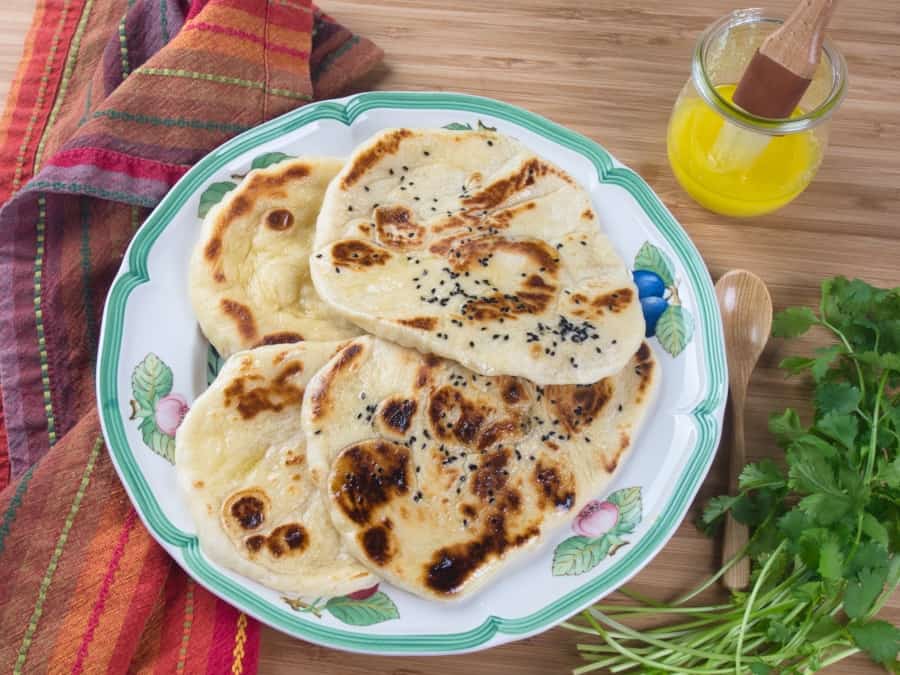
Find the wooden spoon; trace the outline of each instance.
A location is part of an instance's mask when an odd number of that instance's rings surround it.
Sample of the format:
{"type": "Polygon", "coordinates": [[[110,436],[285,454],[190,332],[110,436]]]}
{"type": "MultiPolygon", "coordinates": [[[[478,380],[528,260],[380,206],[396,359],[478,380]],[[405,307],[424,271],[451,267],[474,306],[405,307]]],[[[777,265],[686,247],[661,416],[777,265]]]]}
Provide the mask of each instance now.
{"type": "MultiPolygon", "coordinates": [[[[745,464],[744,413],[746,394],[751,374],[767,342],[771,329],[773,311],[771,297],[765,284],[757,275],[744,270],[732,270],[723,275],[715,285],[717,299],[723,322],[731,401],[732,425],[732,439],[729,476],[729,492],[733,494],[738,490],[738,476],[745,464]]],[[[748,531],[746,526],[735,521],[729,512],[726,522],[723,546],[723,561],[727,562],[745,546],[748,540],[748,531]]],[[[722,584],[733,590],[747,588],[750,577],[749,559],[745,557],[726,571],[722,584]]]]}

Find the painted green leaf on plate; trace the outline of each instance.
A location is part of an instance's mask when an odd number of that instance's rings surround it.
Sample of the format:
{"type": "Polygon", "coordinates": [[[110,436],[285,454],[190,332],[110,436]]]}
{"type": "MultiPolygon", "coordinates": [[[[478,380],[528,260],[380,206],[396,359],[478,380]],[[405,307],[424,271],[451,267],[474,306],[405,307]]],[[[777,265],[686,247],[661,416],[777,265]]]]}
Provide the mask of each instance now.
{"type": "Polygon", "coordinates": [[[647,271],[656,273],[667,287],[671,286],[674,282],[674,274],[671,262],[666,254],[655,246],[646,241],[637,252],[634,262],[633,269],[647,271]]]}
{"type": "Polygon", "coordinates": [[[478,123],[478,128],[479,130],[490,131],[494,132],[497,131],[497,127],[492,127],[485,125],[479,118],[478,123]]]}
{"type": "Polygon", "coordinates": [[[355,600],[345,596],[329,598],[324,608],[340,621],[347,624],[357,626],[367,626],[399,618],[399,613],[395,604],[384,592],[379,591],[364,599],[355,600]]]}
{"type": "Polygon", "coordinates": [[[286,159],[292,159],[294,156],[281,152],[270,152],[259,156],[254,159],[251,164],[251,169],[262,169],[278,163],[286,159]]]}
{"type": "Polygon", "coordinates": [[[155,411],[156,405],[160,398],[170,394],[173,384],[173,375],[171,369],[153,353],[149,353],[141,363],[137,365],[132,375],[132,385],[133,395],[138,407],[138,416],[152,415],[155,411]]]}
{"type": "Polygon", "coordinates": [[[212,184],[201,194],[198,209],[198,217],[203,218],[207,215],[211,208],[220,202],[226,193],[230,191],[236,187],[236,183],[229,181],[217,182],[212,184]]]}
{"type": "Polygon", "coordinates": [[[207,362],[206,377],[207,385],[212,384],[225,362],[225,359],[221,357],[213,345],[209,345],[207,352],[207,362]]]}
{"type": "Polygon", "coordinates": [[[690,341],[693,334],[694,324],[692,316],[682,305],[670,305],[661,316],[656,326],[656,335],[661,346],[674,357],[679,355],[690,341]]]}
{"type": "Polygon", "coordinates": [[[165,434],[158,429],[155,420],[155,416],[152,414],[143,418],[138,426],[145,443],[151,450],[173,464],[174,460],[175,443],[174,438],[165,434]]]}
{"type": "Polygon", "coordinates": [[[642,512],[641,487],[630,487],[614,491],[606,500],[616,505],[619,510],[618,519],[613,529],[616,534],[625,534],[633,532],[642,519],[642,512]]]}
{"type": "Polygon", "coordinates": [[[444,129],[459,131],[472,130],[471,124],[465,123],[461,123],[455,122],[443,126],[444,129]]]}
{"type": "Polygon", "coordinates": [[[580,575],[596,567],[609,551],[611,543],[605,535],[598,538],[590,538],[582,536],[570,537],[557,546],[553,556],[552,572],[554,576],[564,576],[580,575]]]}

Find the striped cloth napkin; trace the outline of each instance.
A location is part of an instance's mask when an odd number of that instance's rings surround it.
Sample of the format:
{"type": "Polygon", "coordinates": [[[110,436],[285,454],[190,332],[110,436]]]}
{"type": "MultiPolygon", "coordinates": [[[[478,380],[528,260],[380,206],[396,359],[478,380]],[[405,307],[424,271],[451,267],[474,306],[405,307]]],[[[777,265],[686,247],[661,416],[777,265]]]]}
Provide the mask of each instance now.
{"type": "Polygon", "coordinates": [[[0,418],[0,620],[0,672],[64,672],[254,673],[260,633],[257,623],[206,592],[183,574],[147,534],[125,494],[106,453],[97,420],[93,375],[101,310],[106,293],[133,232],[169,188],[196,160],[231,136],[311,100],[336,96],[377,64],[382,54],[370,41],[354,35],[305,0],[39,0],[22,62],[0,125],[0,245],[0,382],[3,414],[0,418]]]}

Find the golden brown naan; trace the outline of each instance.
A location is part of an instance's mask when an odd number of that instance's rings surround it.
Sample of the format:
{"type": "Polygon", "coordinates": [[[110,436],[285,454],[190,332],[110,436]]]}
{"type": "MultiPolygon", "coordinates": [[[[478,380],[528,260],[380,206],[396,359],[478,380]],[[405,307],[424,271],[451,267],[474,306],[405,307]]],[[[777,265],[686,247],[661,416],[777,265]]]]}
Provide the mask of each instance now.
{"type": "Polygon", "coordinates": [[[518,554],[536,544],[542,536],[570,520],[587,501],[597,495],[626,456],[659,386],[659,367],[647,342],[641,343],[620,373],[590,385],[537,386],[519,377],[483,377],[451,361],[425,355],[367,335],[350,341],[310,380],[304,400],[301,422],[308,441],[308,457],[315,482],[329,494],[331,518],[349,551],[376,574],[398,586],[426,598],[447,599],[469,595],[480,588],[518,554]]]}
{"type": "Polygon", "coordinates": [[[330,158],[301,158],[285,160],[267,168],[252,171],[208,213],[190,262],[190,297],[202,331],[222,356],[259,345],[288,343],[300,340],[333,340],[359,335],[362,331],[337,315],[319,299],[310,280],[308,263],[315,223],[326,187],[343,164],[341,160],[330,158]]]}
{"type": "Polygon", "coordinates": [[[191,510],[201,548],[212,560],[267,586],[287,593],[316,596],[341,595],[374,585],[377,580],[348,554],[330,520],[326,500],[311,478],[307,457],[306,440],[300,426],[300,408],[305,386],[314,373],[335,353],[342,343],[304,342],[295,344],[267,346],[235,354],[225,364],[215,381],[193,404],[177,431],[175,461],[178,484],[191,510]]]}
{"type": "Polygon", "coordinates": [[[342,315],[379,337],[455,360],[483,375],[517,375],[541,384],[591,383],[621,370],[639,346],[644,333],[643,315],[631,275],[600,227],[588,194],[567,174],[511,138],[495,132],[395,129],[383,131],[360,146],[328,188],[317,224],[310,274],[320,297],[342,315]]]}

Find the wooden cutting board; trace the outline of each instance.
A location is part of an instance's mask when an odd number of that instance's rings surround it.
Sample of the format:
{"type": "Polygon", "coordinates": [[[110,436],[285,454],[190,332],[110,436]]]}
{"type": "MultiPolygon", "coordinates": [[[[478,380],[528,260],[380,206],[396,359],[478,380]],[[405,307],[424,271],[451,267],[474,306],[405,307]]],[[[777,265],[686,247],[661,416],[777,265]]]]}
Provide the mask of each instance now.
{"type": "MultiPolygon", "coordinates": [[[[673,101],[688,77],[691,51],[698,32],[732,7],[718,0],[599,2],[592,0],[500,0],[489,5],[475,0],[321,0],[325,9],[352,29],[375,40],[386,52],[385,64],[360,89],[441,89],[485,95],[521,105],[597,140],[646,179],[693,237],[715,278],[732,267],[745,267],[768,282],[777,309],[817,301],[820,278],[826,275],[860,276],[877,285],[900,285],[900,3],[868,0],[849,3],[835,16],[830,34],[846,55],[850,73],[850,92],[832,124],[830,149],[817,179],[795,202],[778,213],[746,222],[717,216],[694,204],[677,186],[666,161],[665,129],[673,101]]],[[[264,629],[260,674],[362,675],[440,673],[444,675],[539,675],[568,671],[579,664],[576,635],[563,629],[485,652],[454,657],[426,658],[375,657],[345,654],[292,639],[264,629]]],[[[776,366],[784,356],[815,347],[814,338],[787,346],[772,340],[751,383],[746,414],[748,452],[753,459],[776,451],[765,428],[769,413],[789,405],[803,409],[809,393],[802,381],[786,380],[776,366]]],[[[717,546],[696,531],[688,518],[661,554],[632,582],[636,590],[662,598],[674,596],[715,570],[717,546]]],[[[30,20],[34,0],[0,1],[0,94],[5,98],[30,20]]],[[[700,501],[725,490],[725,462],[716,462],[699,496],[700,501]]],[[[830,669],[831,674],[856,675],[884,672],[859,656],[830,669]]],[[[766,7],[783,16],[790,12],[794,0],[769,0],[766,7]]],[[[900,598],[892,599],[884,618],[900,622],[900,598]]]]}

